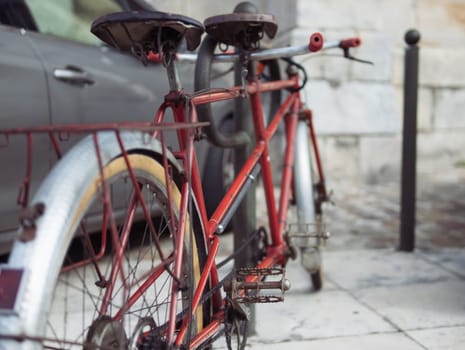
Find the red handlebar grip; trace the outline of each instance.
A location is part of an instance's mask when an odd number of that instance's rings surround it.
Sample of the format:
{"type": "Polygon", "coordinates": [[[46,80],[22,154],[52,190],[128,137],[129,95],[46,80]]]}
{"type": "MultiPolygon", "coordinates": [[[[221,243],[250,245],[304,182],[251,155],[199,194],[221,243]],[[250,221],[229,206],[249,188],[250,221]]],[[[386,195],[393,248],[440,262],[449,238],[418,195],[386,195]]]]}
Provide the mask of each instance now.
{"type": "Polygon", "coordinates": [[[147,56],[147,59],[152,62],[157,63],[157,64],[162,63],[162,58],[160,54],[159,53],[155,53],[152,51],[150,51],[147,56]]]}
{"type": "Polygon", "coordinates": [[[318,32],[314,33],[310,36],[308,48],[310,52],[316,52],[322,49],[324,42],[322,34],[318,32]]]}
{"type": "Polygon", "coordinates": [[[349,48],[356,47],[360,46],[361,42],[361,39],[356,37],[357,38],[352,38],[341,40],[339,44],[339,47],[343,49],[347,49],[349,48]]]}

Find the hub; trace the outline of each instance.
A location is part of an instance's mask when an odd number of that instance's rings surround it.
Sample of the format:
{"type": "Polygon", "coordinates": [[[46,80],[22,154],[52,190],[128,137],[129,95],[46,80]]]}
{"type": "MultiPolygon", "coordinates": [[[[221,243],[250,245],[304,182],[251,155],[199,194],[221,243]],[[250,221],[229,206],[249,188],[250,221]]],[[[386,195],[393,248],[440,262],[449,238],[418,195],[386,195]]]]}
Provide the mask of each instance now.
{"type": "Polygon", "coordinates": [[[89,329],[84,346],[84,350],[90,350],[102,348],[109,349],[122,350],[128,348],[128,343],[126,335],[122,325],[120,321],[115,321],[108,316],[104,316],[94,321],[89,329]]]}

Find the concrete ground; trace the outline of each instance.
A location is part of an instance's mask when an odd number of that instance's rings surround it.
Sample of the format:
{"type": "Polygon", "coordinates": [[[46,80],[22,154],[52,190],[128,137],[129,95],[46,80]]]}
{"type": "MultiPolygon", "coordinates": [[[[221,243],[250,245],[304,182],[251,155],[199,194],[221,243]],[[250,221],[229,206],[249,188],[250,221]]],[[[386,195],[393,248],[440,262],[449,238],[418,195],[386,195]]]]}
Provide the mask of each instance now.
{"type": "Polygon", "coordinates": [[[273,305],[263,304],[257,305],[256,335],[249,339],[250,349],[281,349],[285,346],[291,349],[397,349],[413,350],[428,349],[452,349],[457,350],[465,348],[465,250],[457,248],[444,248],[434,252],[399,253],[391,249],[370,249],[324,252],[325,286],[321,292],[312,292],[307,273],[294,261],[288,268],[287,275],[293,285],[283,303],[273,305]]]}
{"type": "MultiPolygon", "coordinates": [[[[292,285],[282,304],[257,304],[256,309],[256,334],[248,339],[247,349],[302,349],[325,350],[335,349],[458,350],[465,348],[465,177],[462,182],[440,181],[420,182],[417,192],[416,250],[412,253],[399,252],[397,248],[399,240],[399,185],[388,185],[360,188],[340,187],[334,194],[336,205],[326,207],[325,214],[328,229],[332,235],[323,253],[324,278],[325,284],[321,291],[314,292],[307,274],[297,261],[290,262],[286,274],[292,285]]],[[[223,348],[220,341],[214,348],[223,348]]]]}

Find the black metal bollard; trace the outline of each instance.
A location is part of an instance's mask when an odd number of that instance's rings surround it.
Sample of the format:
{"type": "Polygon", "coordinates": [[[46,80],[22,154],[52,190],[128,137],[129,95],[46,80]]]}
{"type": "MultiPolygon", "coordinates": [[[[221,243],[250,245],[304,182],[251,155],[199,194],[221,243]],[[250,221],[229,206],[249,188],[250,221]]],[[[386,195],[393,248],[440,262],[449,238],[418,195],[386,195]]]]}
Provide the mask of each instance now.
{"type": "Polygon", "coordinates": [[[417,30],[411,29],[405,35],[405,40],[408,46],[405,51],[404,84],[404,113],[403,132],[402,155],[401,203],[400,224],[400,239],[399,250],[401,251],[410,252],[414,251],[415,241],[416,175],[416,158],[417,114],[418,82],[418,72],[419,50],[417,44],[420,39],[420,34],[417,30]]]}

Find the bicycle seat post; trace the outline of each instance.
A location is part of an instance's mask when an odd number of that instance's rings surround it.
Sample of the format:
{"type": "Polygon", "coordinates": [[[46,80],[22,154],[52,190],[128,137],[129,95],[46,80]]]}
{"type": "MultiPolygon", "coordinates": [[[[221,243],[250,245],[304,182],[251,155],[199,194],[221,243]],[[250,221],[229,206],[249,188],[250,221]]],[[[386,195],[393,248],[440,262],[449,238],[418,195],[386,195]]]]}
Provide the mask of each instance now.
{"type": "Polygon", "coordinates": [[[165,66],[168,78],[170,92],[176,91],[177,92],[181,91],[182,87],[176,63],[176,52],[166,52],[162,53],[162,57],[163,65],[165,66]]]}
{"type": "Polygon", "coordinates": [[[255,75],[254,68],[253,70],[253,65],[250,64],[250,52],[241,48],[238,48],[239,54],[239,65],[236,69],[240,69],[240,76],[243,93],[247,96],[247,83],[250,77],[255,75]]]}

